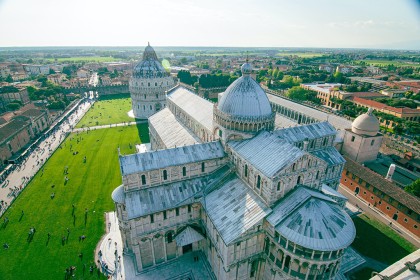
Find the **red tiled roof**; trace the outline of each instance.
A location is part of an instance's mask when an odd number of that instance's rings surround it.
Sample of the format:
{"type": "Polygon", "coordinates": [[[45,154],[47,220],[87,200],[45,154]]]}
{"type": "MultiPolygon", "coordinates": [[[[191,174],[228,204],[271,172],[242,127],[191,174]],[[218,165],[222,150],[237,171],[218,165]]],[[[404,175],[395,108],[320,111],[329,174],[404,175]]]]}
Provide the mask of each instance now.
{"type": "Polygon", "coordinates": [[[420,215],[420,199],[415,196],[408,193],[393,183],[387,180],[380,175],[365,167],[355,162],[347,157],[343,157],[346,158],[345,169],[386,194],[415,212],[420,215]]]}
{"type": "Polygon", "coordinates": [[[408,108],[407,107],[399,108],[394,107],[372,100],[370,100],[358,97],[354,97],[353,100],[354,102],[371,107],[375,109],[392,111],[398,113],[402,114],[403,113],[420,113],[420,110],[408,108]]]}

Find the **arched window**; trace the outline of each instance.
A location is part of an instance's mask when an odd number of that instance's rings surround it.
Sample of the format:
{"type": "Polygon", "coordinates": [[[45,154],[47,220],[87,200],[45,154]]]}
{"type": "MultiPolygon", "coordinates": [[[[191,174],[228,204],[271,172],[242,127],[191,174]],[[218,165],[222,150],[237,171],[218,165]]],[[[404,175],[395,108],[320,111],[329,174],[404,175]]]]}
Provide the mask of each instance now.
{"type": "Polygon", "coordinates": [[[148,96],[144,95],[144,99],[148,98],[146,97],[148,96]]]}
{"type": "Polygon", "coordinates": [[[250,277],[255,277],[256,275],[257,270],[258,266],[258,261],[256,260],[254,260],[251,265],[250,277]]]}
{"type": "Polygon", "coordinates": [[[170,233],[167,233],[167,243],[172,243],[173,241],[173,236],[172,232],[168,232],[170,233]]]}
{"type": "Polygon", "coordinates": [[[261,183],[261,178],[259,174],[257,177],[257,183],[256,187],[259,189],[260,189],[261,183]]]}
{"type": "Polygon", "coordinates": [[[297,184],[301,184],[302,183],[301,180],[302,182],[301,176],[298,176],[297,183],[297,184]]]}
{"type": "Polygon", "coordinates": [[[156,99],[158,99],[158,94],[156,94],[156,99]]]}
{"type": "Polygon", "coordinates": [[[308,159],[308,163],[307,166],[310,167],[311,165],[311,159],[308,159]]]}
{"type": "Polygon", "coordinates": [[[201,172],[205,172],[205,164],[203,161],[201,164],[201,172]]]}
{"type": "Polygon", "coordinates": [[[281,182],[278,182],[277,187],[277,191],[280,191],[281,189],[281,182]]]}
{"type": "Polygon", "coordinates": [[[292,167],[292,171],[295,171],[296,167],[296,163],[294,163],[292,167]]]}
{"type": "Polygon", "coordinates": [[[183,167],[182,170],[182,175],[185,176],[186,176],[186,167],[183,167]]]}
{"type": "Polygon", "coordinates": [[[143,185],[147,184],[146,183],[146,176],[145,175],[141,175],[142,186],[143,185]]]}
{"type": "Polygon", "coordinates": [[[316,174],[316,179],[320,178],[319,177],[319,169],[316,174]]]}
{"type": "Polygon", "coordinates": [[[150,81],[148,84],[149,88],[150,86],[150,81]]]}
{"type": "Polygon", "coordinates": [[[167,170],[163,170],[163,180],[167,180],[167,170]]]}
{"type": "Polygon", "coordinates": [[[155,82],[155,86],[157,86],[157,82],[155,82]]]}
{"type": "Polygon", "coordinates": [[[248,177],[248,167],[249,166],[245,165],[244,174],[245,177],[248,177]]]}

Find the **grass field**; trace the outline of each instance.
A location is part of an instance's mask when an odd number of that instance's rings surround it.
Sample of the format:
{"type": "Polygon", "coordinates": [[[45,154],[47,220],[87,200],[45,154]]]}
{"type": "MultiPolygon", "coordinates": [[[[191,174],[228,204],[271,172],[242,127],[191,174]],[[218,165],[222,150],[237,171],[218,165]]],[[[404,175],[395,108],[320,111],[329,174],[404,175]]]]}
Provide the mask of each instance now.
{"type": "Polygon", "coordinates": [[[45,59],[45,60],[53,62],[53,61],[62,62],[60,63],[67,62],[73,62],[77,63],[82,62],[113,62],[121,60],[111,57],[91,56],[87,56],[85,57],[79,57],[59,58],[49,58],[45,59]]]}
{"type": "Polygon", "coordinates": [[[359,253],[389,265],[397,261],[403,257],[416,250],[416,247],[398,235],[394,230],[380,222],[365,215],[361,215],[353,219],[356,227],[356,238],[352,245],[359,253]]]}
{"type": "Polygon", "coordinates": [[[104,212],[113,210],[114,206],[110,195],[114,188],[121,184],[121,176],[118,162],[117,147],[121,147],[122,154],[135,153],[134,143],[149,142],[147,125],[134,126],[102,129],[92,131],[88,133],[71,134],[47,162],[44,167],[44,171],[38,173],[4,216],[9,218],[9,222],[5,228],[0,225],[0,239],[1,245],[7,242],[10,246],[8,250],[1,248],[0,255],[0,279],[6,280],[27,279],[64,279],[64,269],[69,266],[77,266],[75,279],[97,279],[96,270],[93,276],[89,275],[89,266],[94,260],[94,250],[105,230],[104,212]],[[32,242],[27,242],[28,232],[31,227],[35,227],[36,231],[32,242]],[[62,246],[62,237],[67,235],[67,227],[70,231],[67,242],[62,246]],[[64,169],[68,165],[68,183],[64,184],[65,178],[64,169]],[[85,262],[87,266],[84,278],[82,267],[85,262]],[[75,220],[72,215],[72,204],[75,205],[75,220]],[[78,241],[81,235],[86,235],[86,241],[78,241]],[[48,232],[52,234],[49,243],[47,236],[48,232]],[[82,260],[78,257],[80,252],[84,253],[82,260]],[[86,223],[85,222],[85,209],[88,209],[86,223]],[[83,156],[87,156],[87,162],[83,163],[83,156]],[[51,193],[55,193],[55,197],[51,199],[51,193]],[[144,136],[140,141],[139,133],[144,136]],[[20,217],[23,210],[25,215],[20,217]],[[73,155],[76,150],[79,154],[73,155]]]}
{"type": "Polygon", "coordinates": [[[395,66],[402,67],[400,66],[409,67],[420,67],[420,63],[409,63],[400,61],[382,60],[360,60],[356,62],[358,62],[363,61],[368,64],[370,65],[379,66],[385,66],[393,64],[395,66]]]}
{"type": "Polygon", "coordinates": [[[127,113],[131,110],[131,102],[129,94],[120,94],[107,97],[107,96],[102,97],[99,101],[95,102],[94,104],[86,114],[82,120],[77,124],[76,128],[85,127],[90,127],[100,125],[113,124],[118,123],[135,121],[134,118],[129,117],[127,113]]]}
{"type": "Polygon", "coordinates": [[[320,57],[325,55],[322,53],[303,52],[302,52],[280,52],[275,55],[277,56],[297,56],[303,58],[305,58],[320,57]]]}

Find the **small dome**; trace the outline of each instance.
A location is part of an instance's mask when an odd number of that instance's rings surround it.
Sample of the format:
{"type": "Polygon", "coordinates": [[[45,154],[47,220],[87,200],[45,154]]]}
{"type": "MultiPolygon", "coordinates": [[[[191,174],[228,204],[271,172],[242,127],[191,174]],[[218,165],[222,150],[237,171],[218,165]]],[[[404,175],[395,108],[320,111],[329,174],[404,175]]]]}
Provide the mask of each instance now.
{"type": "Polygon", "coordinates": [[[251,64],[250,64],[247,62],[241,66],[241,71],[243,76],[244,75],[251,74],[252,72],[252,68],[251,64]]]}
{"type": "Polygon", "coordinates": [[[217,106],[218,110],[233,117],[245,118],[249,117],[253,118],[258,117],[267,117],[272,115],[271,105],[265,92],[260,86],[250,75],[252,68],[249,63],[245,63],[241,68],[243,75],[231,84],[222,95],[222,96],[217,106]]]}
{"type": "Polygon", "coordinates": [[[170,76],[165,70],[158,58],[153,48],[148,44],[144,51],[142,60],[134,67],[133,72],[133,77],[138,78],[148,78],[165,77],[170,76]]]}
{"type": "Polygon", "coordinates": [[[368,112],[363,114],[359,116],[353,121],[352,126],[352,132],[362,135],[375,136],[378,134],[380,126],[378,119],[373,115],[373,109],[369,108],[368,112]]]}
{"type": "Polygon", "coordinates": [[[121,185],[115,189],[112,193],[111,196],[114,202],[121,204],[125,204],[125,195],[123,185],[121,185]]]}

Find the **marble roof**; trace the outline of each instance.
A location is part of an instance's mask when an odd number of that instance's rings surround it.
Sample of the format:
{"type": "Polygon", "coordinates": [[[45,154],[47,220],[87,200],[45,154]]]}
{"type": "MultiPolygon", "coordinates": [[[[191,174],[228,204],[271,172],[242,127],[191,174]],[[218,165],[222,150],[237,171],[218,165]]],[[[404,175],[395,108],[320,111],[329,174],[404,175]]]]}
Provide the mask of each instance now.
{"type": "Polygon", "coordinates": [[[272,214],[266,219],[275,229],[281,235],[287,239],[299,245],[310,249],[322,251],[332,251],[342,249],[347,247],[353,242],[356,232],[353,222],[346,212],[332,199],[325,195],[305,187],[299,187],[281,200],[278,205],[274,208],[272,214]]]}
{"type": "Polygon", "coordinates": [[[288,166],[304,155],[304,152],[287,141],[270,132],[263,131],[253,138],[240,141],[232,141],[228,142],[228,145],[243,158],[250,163],[253,167],[257,169],[269,178],[273,177],[279,171],[288,166]]]}
{"type": "Polygon", "coordinates": [[[223,147],[219,141],[205,143],[161,150],[122,156],[119,157],[121,172],[123,176],[130,174],[169,167],[188,163],[199,162],[224,157],[225,153],[223,147]]]}
{"type": "Polygon", "coordinates": [[[304,141],[306,139],[310,139],[308,140],[315,139],[337,134],[334,128],[330,123],[326,122],[319,122],[321,123],[316,123],[305,125],[301,125],[293,127],[275,130],[274,133],[280,137],[292,143],[304,141]]]}
{"type": "Polygon", "coordinates": [[[171,90],[167,95],[167,99],[171,101],[184,111],[187,114],[192,118],[205,127],[208,131],[213,132],[213,103],[199,96],[187,89],[181,86],[178,86],[171,90]]]}
{"type": "Polygon", "coordinates": [[[192,133],[183,123],[178,120],[168,108],[165,108],[149,117],[149,125],[153,127],[166,147],[167,148],[171,148],[194,144],[201,143],[201,140],[192,133]]]}
{"type": "Polygon", "coordinates": [[[258,223],[272,211],[252,190],[248,188],[242,180],[235,176],[223,184],[223,186],[215,190],[203,198],[202,202],[206,210],[208,216],[217,230],[224,242],[228,245],[234,241],[251,228],[258,223]]]}

